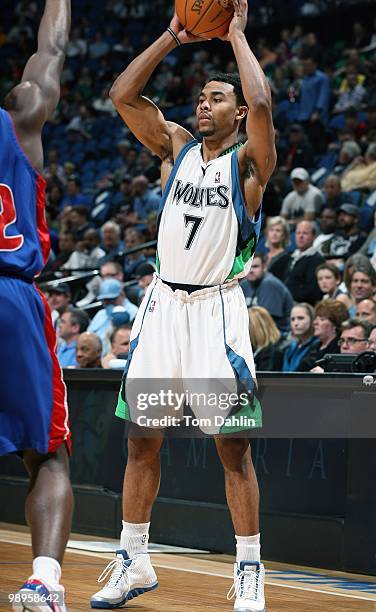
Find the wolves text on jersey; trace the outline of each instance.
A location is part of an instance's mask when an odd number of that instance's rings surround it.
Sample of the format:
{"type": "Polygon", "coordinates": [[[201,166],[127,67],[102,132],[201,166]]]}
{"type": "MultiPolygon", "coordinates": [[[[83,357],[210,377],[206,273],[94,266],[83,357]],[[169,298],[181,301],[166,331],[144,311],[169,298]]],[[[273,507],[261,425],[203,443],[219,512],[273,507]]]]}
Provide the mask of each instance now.
{"type": "Polygon", "coordinates": [[[223,209],[227,208],[229,205],[229,196],[228,198],[229,186],[221,184],[214,187],[206,187],[202,188],[194,185],[190,182],[183,183],[183,182],[177,179],[173,195],[172,202],[178,205],[181,201],[182,203],[200,208],[204,206],[217,206],[223,209]]]}

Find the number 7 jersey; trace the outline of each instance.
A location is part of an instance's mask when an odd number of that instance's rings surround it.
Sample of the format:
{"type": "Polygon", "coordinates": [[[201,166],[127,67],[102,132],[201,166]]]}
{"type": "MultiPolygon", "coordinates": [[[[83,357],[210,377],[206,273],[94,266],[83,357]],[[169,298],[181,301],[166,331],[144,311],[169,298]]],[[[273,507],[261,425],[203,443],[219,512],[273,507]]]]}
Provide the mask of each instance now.
{"type": "Polygon", "coordinates": [[[33,167],[18,142],[11,115],[0,108],[0,275],[15,276],[31,280],[41,272],[48,258],[50,247],[50,242],[48,230],[45,218],[45,180],[33,167]]]}
{"type": "Polygon", "coordinates": [[[184,146],[177,158],[166,185],[159,213],[159,221],[157,255],[157,268],[161,279],[168,282],[195,285],[219,285],[231,280],[244,277],[249,271],[259,235],[261,222],[261,205],[253,220],[248,216],[242,191],[236,150],[212,160],[205,164],[201,152],[201,144],[193,140],[184,146]]]}

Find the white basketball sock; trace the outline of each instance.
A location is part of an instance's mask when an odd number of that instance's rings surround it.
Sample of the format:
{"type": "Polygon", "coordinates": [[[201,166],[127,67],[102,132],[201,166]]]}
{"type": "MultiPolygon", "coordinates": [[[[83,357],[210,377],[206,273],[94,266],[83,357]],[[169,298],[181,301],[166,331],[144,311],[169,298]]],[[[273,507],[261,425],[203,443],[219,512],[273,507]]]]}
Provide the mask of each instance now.
{"type": "Polygon", "coordinates": [[[132,558],[138,554],[147,554],[148,552],[149,528],[151,523],[138,524],[128,523],[122,520],[122,526],[123,526],[120,539],[120,545],[121,549],[126,550],[130,558],[132,558]]]}
{"type": "Polygon", "coordinates": [[[236,560],[238,564],[241,561],[249,561],[260,562],[260,534],[252,536],[235,536],[237,542],[236,549],[236,560]]]}
{"type": "Polygon", "coordinates": [[[33,575],[42,581],[44,580],[50,584],[57,584],[60,582],[61,572],[61,567],[59,562],[55,559],[51,557],[43,556],[37,556],[33,561],[33,575]]]}

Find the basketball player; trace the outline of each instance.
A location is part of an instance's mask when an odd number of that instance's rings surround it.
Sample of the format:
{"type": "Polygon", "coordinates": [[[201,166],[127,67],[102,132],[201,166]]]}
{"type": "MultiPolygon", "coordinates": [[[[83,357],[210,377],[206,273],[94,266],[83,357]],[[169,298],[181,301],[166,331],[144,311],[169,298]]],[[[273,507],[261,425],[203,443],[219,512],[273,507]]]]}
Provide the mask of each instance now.
{"type": "MultiPolygon", "coordinates": [[[[135,410],[129,399],[129,380],[158,378],[171,380],[249,378],[251,386],[255,375],[245,301],[237,280],[248,273],[259,233],[262,195],[276,161],[270,90],[261,68],[247,43],[244,33],[247,21],[247,0],[235,0],[235,12],[226,39],[231,44],[241,75],[217,75],[204,84],[197,105],[198,128],[203,140],[201,145],[184,128],[165,120],[159,109],[141,94],[157,64],[178,44],[193,42],[196,38],[185,31],[175,15],[169,29],[127,67],[114,84],[110,95],[124,121],[138,139],[161,159],[162,184],[164,192],[159,224],[156,277],[148,288],[132,329],[130,350],[116,415],[134,422],[135,410]],[[246,119],[247,143],[237,147],[238,130],[242,119],[246,119]]],[[[111,574],[109,582],[90,599],[92,608],[116,608],[140,594],[157,588],[158,582],[147,551],[150,513],[160,482],[160,451],[164,430],[158,429],[151,438],[134,425],[128,443],[129,452],[123,491],[123,525],[119,551],[99,580],[111,574]]],[[[233,584],[228,597],[235,596],[235,612],[265,611],[264,568],[260,561],[260,540],[258,516],[259,492],[248,439],[216,435],[215,442],[225,473],[226,493],[237,540],[237,551],[233,584]]],[[[260,408],[256,403],[248,408],[260,424],[260,408]]],[[[166,407],[160,407],[160,416],[166,414],[166,407]]]]}
{"type": "Polygon", "coordinates": [[[48,258],[50,245],[44,210],[45,202],[45,182],[42,176],[43,160],[41,133],[44,124],[56,108],[60,92],[60,80],[70,26],[70,0],[47,0],[39,29],[37,51],[27,62],[21,81],[7,96],[0,114],[0,377],[0,454],[17,453],[22,456],[30,478],[25,510],[27,522],[31,529],[33,556],[33,572],[14,599],[13,610],[39,612],[44,610],[65,611],[64,589],[60,584],[61,564],[71,525],[73,498],[69,479],[68,454],[70,447],[66,391],[54,349],[56,341],[49,308],[45,299],[34,283],[34,279],[42,270],[48,258]]]}

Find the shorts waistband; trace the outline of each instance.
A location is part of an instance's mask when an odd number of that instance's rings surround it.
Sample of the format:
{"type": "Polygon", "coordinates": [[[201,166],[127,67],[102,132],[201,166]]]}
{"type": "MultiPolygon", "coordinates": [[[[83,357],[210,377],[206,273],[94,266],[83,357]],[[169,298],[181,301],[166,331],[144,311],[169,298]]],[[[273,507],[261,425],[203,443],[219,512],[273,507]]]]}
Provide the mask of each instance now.
{"type": "Polygon", "coordinates": [[[178,283],[173,283],[160,279],[165,285],[167,285],[174,291],[178,290],[185,291],[190,295],[192,293],[196,291],[200,291],[204,289],[212,288],[217,288],[220,286],[198,285],[194,285],[178,283]]]}
{"type": "Polygon", "coordinates": [[[219,285],[210,286],[181,284],[166,282],[156,275],[156,286],[159,286],[161,290],[168,293],[175,299],[179,301],[188,302],[204,299],[211,299],[215,294],[219,296],[221,292],[225,292],[239,287],[239,282],[235,280],[219,285]],[[187,290],[191,288],[191,292],[187,290]]]}
{"type": "Polygon", "coordinates": [[[17,273],[13,272],[8,272],[1,270],[0,271],[0,278],[3,277],[20,280],[25,282],[29,284],[34,284],[34,278],[29,278],[17,273]]]}

